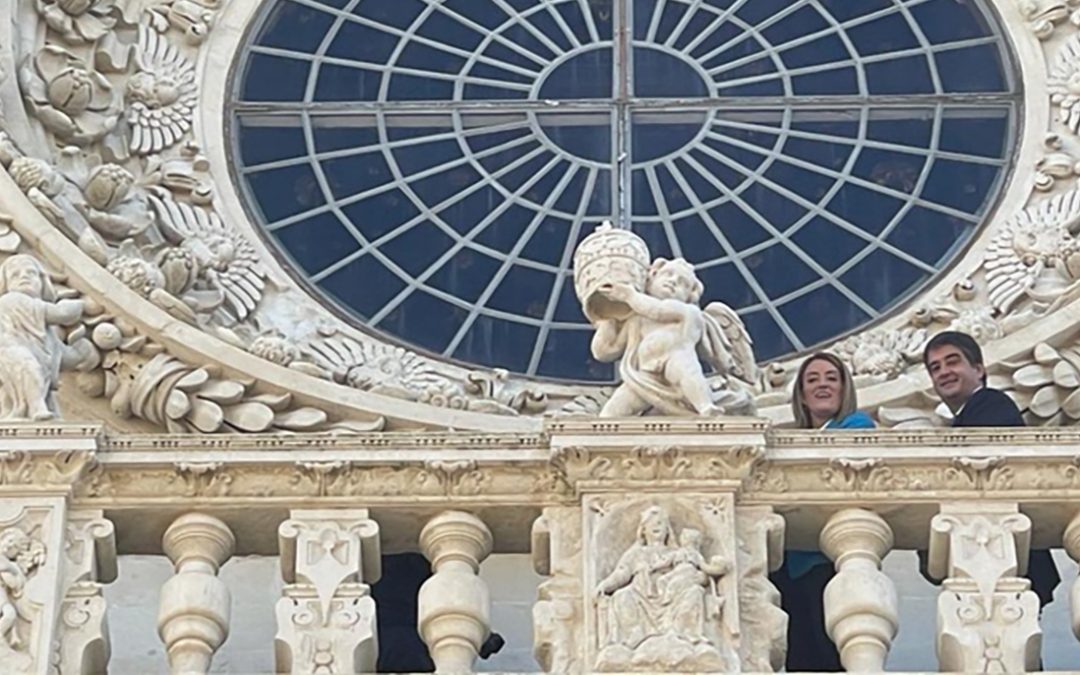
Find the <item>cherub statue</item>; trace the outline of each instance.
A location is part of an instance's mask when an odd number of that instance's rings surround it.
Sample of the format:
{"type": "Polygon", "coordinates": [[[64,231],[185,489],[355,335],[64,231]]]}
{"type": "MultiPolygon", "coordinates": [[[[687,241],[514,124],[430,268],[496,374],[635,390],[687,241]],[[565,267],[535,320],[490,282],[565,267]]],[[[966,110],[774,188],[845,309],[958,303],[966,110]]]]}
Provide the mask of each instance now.
{"type": "Polygon", "coordinates": [[[18,611],[15,602],[20,597],[32,571],[44,562],[45,549],[42,544],[32,539],[21,529],[12,527],[0,532],[0,655],[20,648],[22,641],[17,631],[18,611]]]}
{"type": "Polygon", "coordinates": [[[61,367],[75,366],[90,358],[94,348],[84,339],[71,346],[61,342],[52,326],[74,324],[82,318],[83,301],[70,299],[58,300],[48,275],[36,259],[22,254],[12,256],[0,264],[0,420],[48,420],[57,414],[53,393],[57,385],[61,367]]]}
{"type": "Polygon", "coordinates": [[[627,318],[598,318],[595,322],[597,329],[591,344],[593,356],[602,361],[612,361],[622,356],[619,371],[622,382],[601,410],[600,417],[635,416],[652,409],[671,415],[714,415],[740,407],[743,413],[753,409],[747,391],[741,397],[724,391],[737,405],[717,406],[716,393],[707,381],[699,357],[708,362],[733,385],[731,378],[752,382],[756,372],[751,340],[741,320],[733,310],[721,303],[711,303],[703,310],[698,304],[704,289],[689,263],[681,258],[670,260],[658,258],[649,267],[643,293],[627,283],[616,282],[600,285],[597,291],[609,301],[629,306],[627,318]]]}

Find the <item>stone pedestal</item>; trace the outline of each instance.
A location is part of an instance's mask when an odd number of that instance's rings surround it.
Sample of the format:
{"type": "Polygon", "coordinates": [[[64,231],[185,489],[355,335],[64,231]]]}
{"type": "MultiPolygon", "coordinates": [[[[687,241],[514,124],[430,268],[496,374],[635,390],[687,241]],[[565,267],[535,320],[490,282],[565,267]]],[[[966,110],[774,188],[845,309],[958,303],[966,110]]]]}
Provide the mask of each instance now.
{"type": "Polygon", "coordinates": [[[279,527],[280,562],[286,585],[276,607],[278,631],[275,637],[275,659],[278,672],[336,674],[374,672],[378,651],[376,631],[376,608],[368,586],[381,576],[379,528],[365,509],[344,510],[293,510],[290,518],[279,527]]]}
{"type": "Polygon", "coordinates": [[[1027,672],[1038,669],[1041,649],[1041,630],[1038,622],[1039,598],[1030,588],[1030,580],[1021,577],[1027,562],[1031,524],[1015,503],[962,502],[942,504],[941,513],[932,520],[929,554],[929,570],[932,576],[945,579],[938,603],[938,654],[941,670],[973,672],[1027,672]]]}
{"type": "Polygon", "coordinates": [[[451,675],[471,672],[481,646],[490,633],[490,597],[486,583],[477,576],[480,563],[491,553],[493,542],[490,530],[480,519],[466,512],[446,511],[431,519],[421,531],[419,542],[422,552],[432,563],[434,574],[421,587],[418,600],[418,626],[421,637],[427,645],[437,673],[451,675]]]}
{"type": "Polygon", "coordinates": [[[881,560],[893,545],[893,534],[887,523],[874,512],[862,509],[846,509],[833,514],[820,534],[820,548],[835,564],[837,573],[826,587],[824,597],[826,631],[837,646],[843,666],[847,672],[879,672],[883,670],[888,651],[897,632],[899,623],[897,594],[893,583],[881,570],[881,560]]]}
{"type": "Polygon", "coordinates": [[[229,527],[217,518],[199,513],[189,513],[177,518],[165,533],[163,540],[164,551],[174,565],[177,573],[162,586],[158,619],[158,633],[165,645],[172,674],[177,675],[201,675],[208,671],[213,655],[228,636],[230,617],[230,594],[226,585],[217,576],[219,568],[233,553],[236,541],[229,527]]]}
{"type": "Polygon", "coordinates": [[[106,602],[102,594],[103,585],[117,579],[117,565],[114,526],[100,510],[76,510],[69,513],[66,527],[65,546],[64,594],[57,631],[59,643],[59,670],[62,675],[93,675],[106,672],[110,653],[110,643],[106,617],[106,602]]]}

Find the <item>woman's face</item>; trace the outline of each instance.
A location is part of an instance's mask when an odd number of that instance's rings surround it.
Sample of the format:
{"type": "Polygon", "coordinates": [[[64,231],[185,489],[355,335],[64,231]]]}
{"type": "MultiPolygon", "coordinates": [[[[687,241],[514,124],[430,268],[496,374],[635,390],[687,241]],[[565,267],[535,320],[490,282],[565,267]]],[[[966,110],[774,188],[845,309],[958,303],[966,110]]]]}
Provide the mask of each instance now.
{"type": "Polygon", "coordinates": [[[643,531],[645,543],[651,545],[657,545],[663,543],[666,537],[668,530],[668,524],[667,519],[658,514],[654,514],[649,519],[645,521],[643,531]]]}
{"type": "Polygon", "coordinates": [[[803,398],[815,425],[819,425],[832,418],[839,412],[843,396],[843,386],[839,369],[827,360],[821,359],[815,359],[808,365],[803,374],[801,384],[803,398]]]}

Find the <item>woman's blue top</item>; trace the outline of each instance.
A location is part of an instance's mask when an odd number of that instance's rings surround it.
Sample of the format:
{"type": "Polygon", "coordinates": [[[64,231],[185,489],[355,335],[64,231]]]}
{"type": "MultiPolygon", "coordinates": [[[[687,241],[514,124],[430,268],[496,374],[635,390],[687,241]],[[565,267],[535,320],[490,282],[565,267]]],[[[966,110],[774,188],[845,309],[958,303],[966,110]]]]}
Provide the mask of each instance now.
{"type": "MultiPolygon", "coordinates": [[[[788,550],[785,555],[785,563],[788,569],[788,576],[793,579],[802,576],[814,567],[820,564],[831,564],[830,560],[819,551],[810,551],[788,550]]],[[[824,426],[824,430],[864,429],[874,429],[875,425],[871,417],[863,411],[857,410],[841,420],[834,419],[824,426]]]]}

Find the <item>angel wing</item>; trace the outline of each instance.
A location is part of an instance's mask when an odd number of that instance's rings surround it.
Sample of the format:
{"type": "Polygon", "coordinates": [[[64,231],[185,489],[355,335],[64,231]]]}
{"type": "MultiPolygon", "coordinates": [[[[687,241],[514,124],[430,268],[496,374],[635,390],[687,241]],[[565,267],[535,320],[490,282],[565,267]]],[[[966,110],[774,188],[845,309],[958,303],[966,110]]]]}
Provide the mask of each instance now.
{"type": "Polygon", "coordinates": [[[133,153],[141,155],[155,154],[177,143],[191,127],[197,102],[196,74],[194,64],[183,56],[178,48],[169,42],[165,36],[146,26],[140,26],[136,54],[137,73],[130,80],[127,91],[128,102],[127,119],[131,126],[130,148],[133,153]]]}
{"type": "Polygon", "coordinates": [[[1048,88],[1051,95],[1051,101],[1059,107],[1059,119],[1064,124],[1076,135],[1080,130],[1080,100],[1074,92],[1072,82],[1076,76],[1080,74],[1080,36],[1071,39],[1060,49],[1050,69],[1048,80],[1048,88]]]}
{"type": "Polygon", "coordinates": [[[703,309],[706,319],[706,335],[702,345],[703,356],[721,372],[749,382],[755,381],[757,376],[757,367],[752,347],[753,342],[743,322],[736,312],[723,303],[712,302],[703,309]]]}
{"type": "Polygon", "coordinates": [[[241,322],[253,311],[261,300],[266,284],[266,272],[254,247],[240,232],[226,225],[215,212],[151,194],[150,201],[159,217],[163,233],[170,242],[191,249],[199,263],[201,277],[212,287],[223,292],[229,311],[241,322]]]}
{"type": "Polygon", "coordinates": [[[1003,314],[1034,285],[1042,267],[1042,260],[1047,256],[1059,255],[1061,246],[1071,241],[1070,231],[1080,223],[1080,191],[1074,190],[1054,197],[1022,211],[1010,219],[989,245],[983,262],[991,305],[1003,314]]]}

